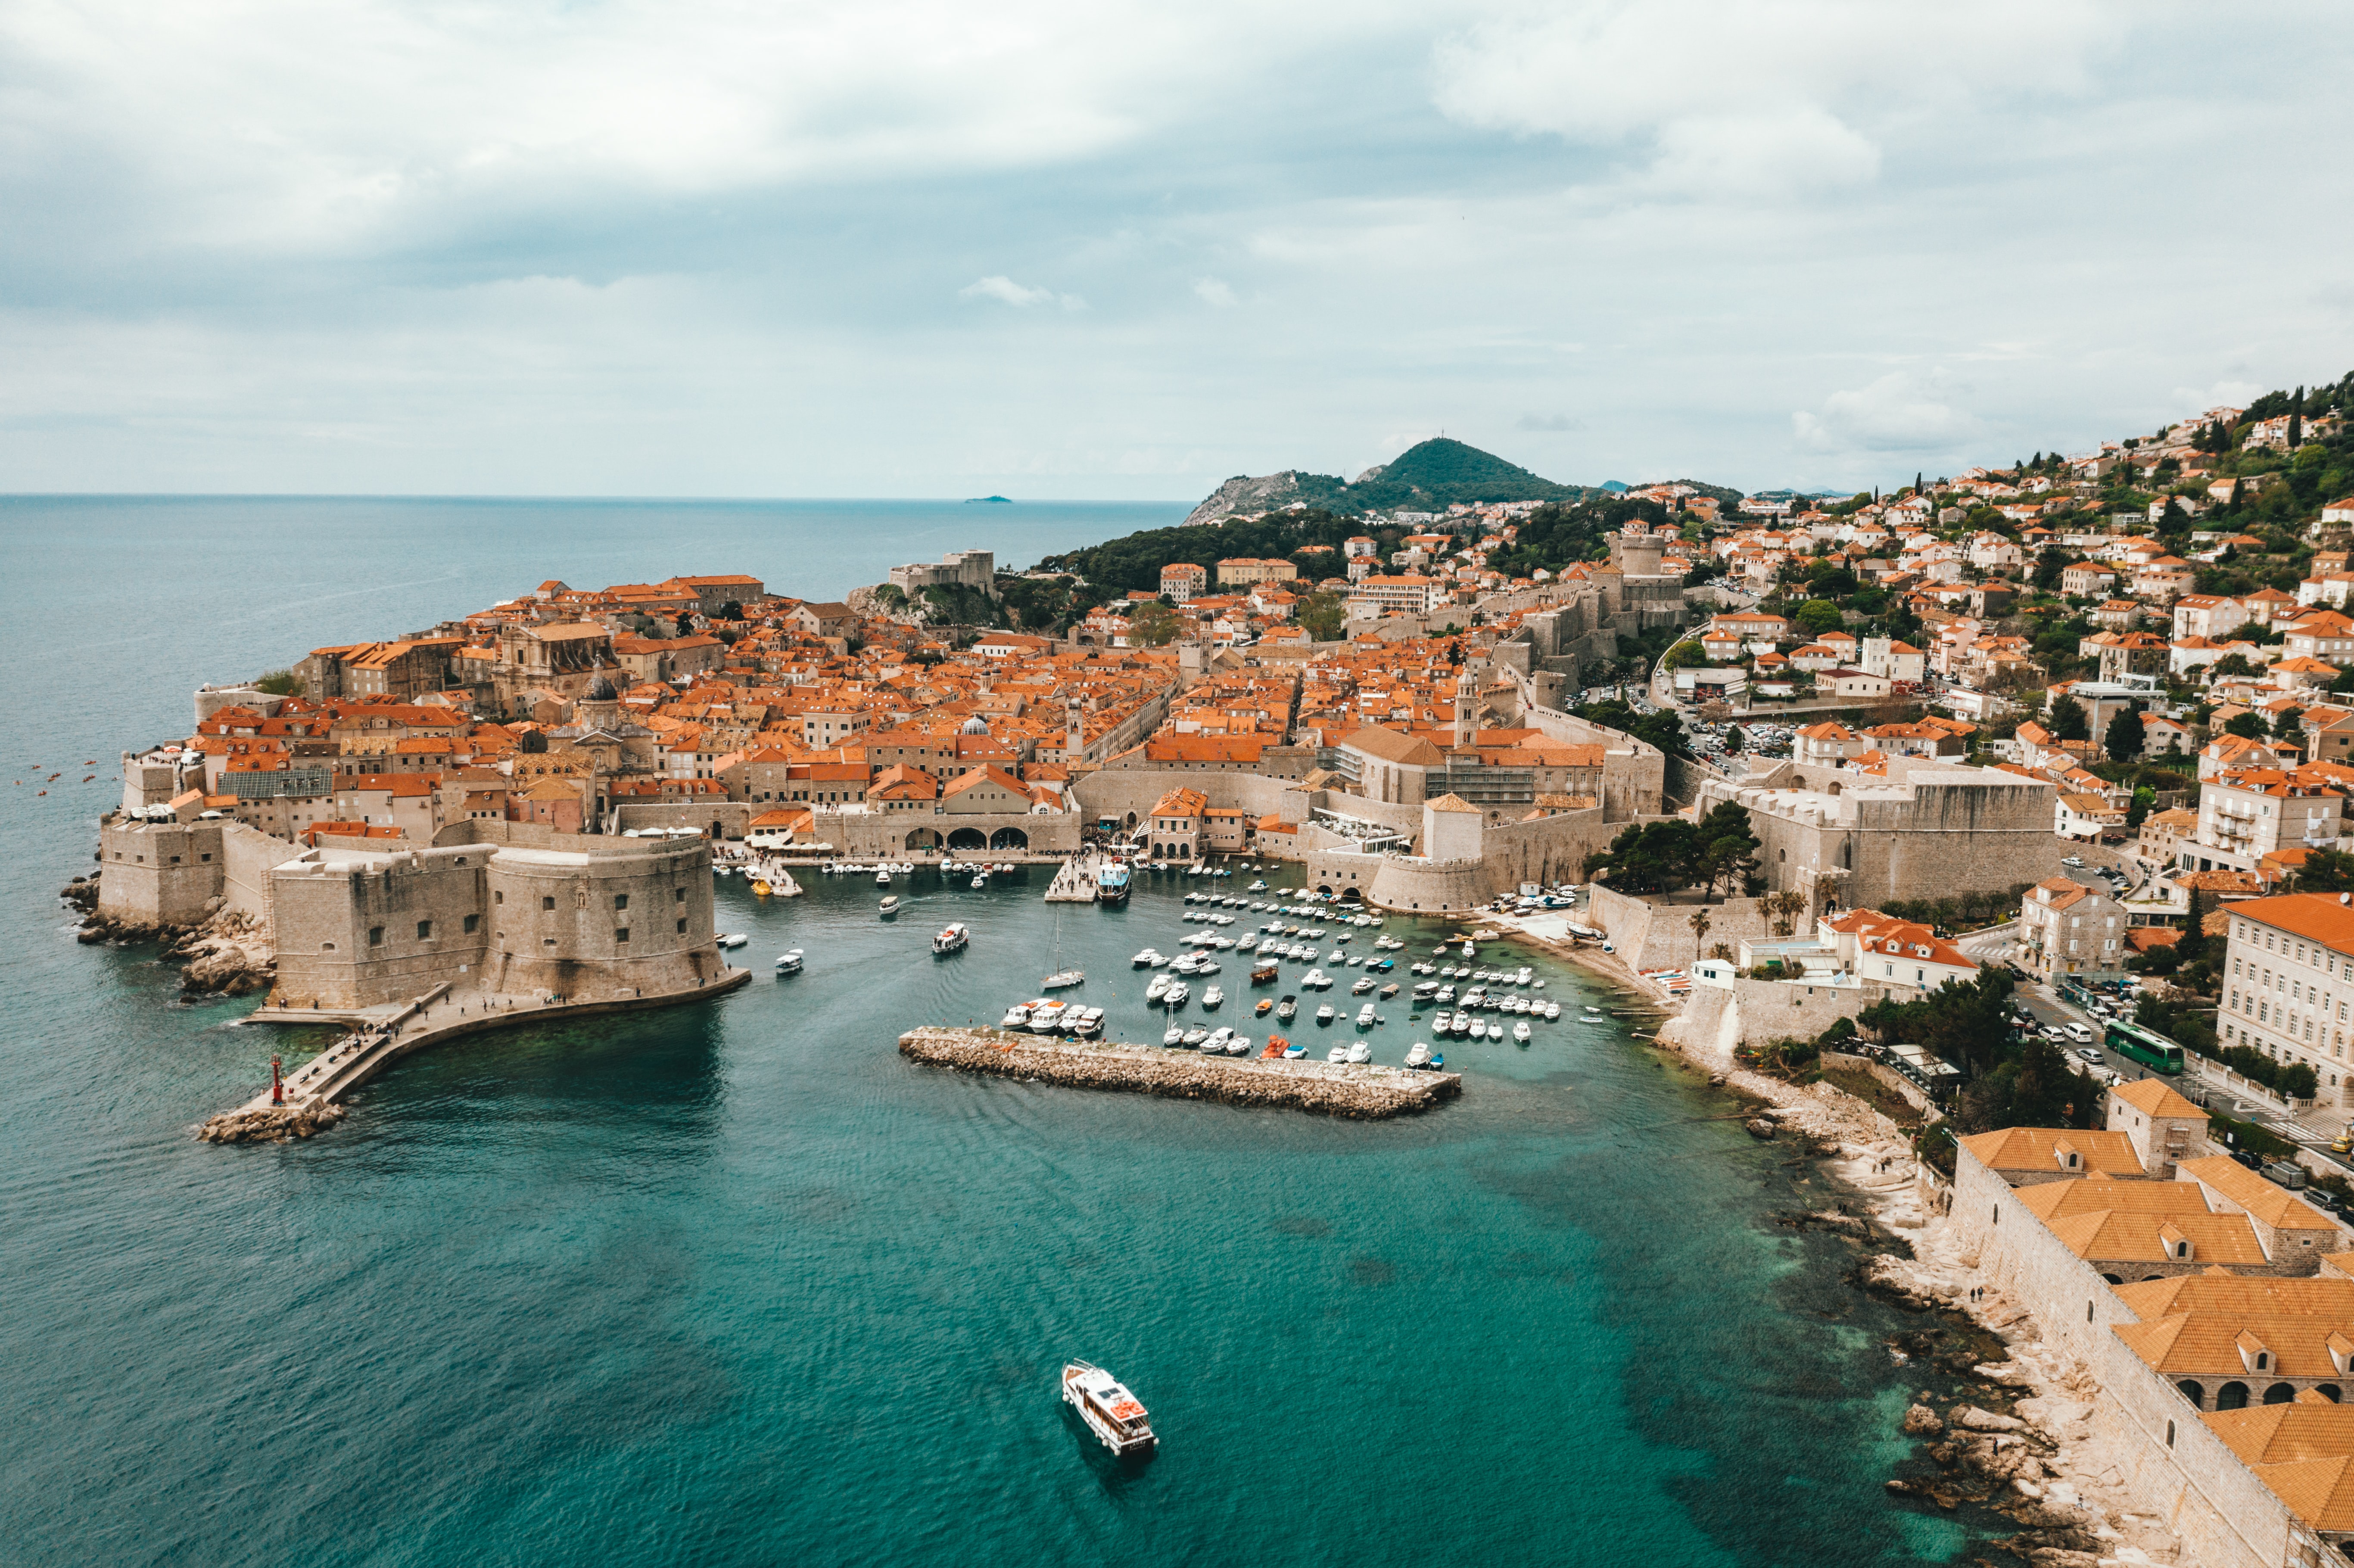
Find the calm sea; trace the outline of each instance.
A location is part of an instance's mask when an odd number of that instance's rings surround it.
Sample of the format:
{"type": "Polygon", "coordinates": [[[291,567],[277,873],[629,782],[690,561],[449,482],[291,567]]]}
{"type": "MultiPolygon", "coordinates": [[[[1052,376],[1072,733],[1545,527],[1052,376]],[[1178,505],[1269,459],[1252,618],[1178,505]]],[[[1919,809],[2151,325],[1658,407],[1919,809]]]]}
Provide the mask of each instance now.
{"type": "MultiPolygon", "coordinates": [[[[191,687],[280,664],[317,644],[400,633],[558,577],[579,586],[739,570],[805,597],[834,596],[896,563],[975,545],[1011,561],[1182,517],[1183,506],[0,499],[13,690],[0,735],[1,901],[11,991],[0,1035],[0,1560],[30,1563],[840,1563],[1864,1564],[1949,1560],[1962,1531],[1883,1502],[1906,1383],[1881,1343],[1897,1319],[1840,1284],[1850,1249],[1769,1222],[1821,1178],[1716,1118],[1728,1107],[1614,1026],[1544,1025],[1532,1047],[1447,1045],[1468,1092],[1438,1115],[1372,1125],[969,1079],[905,1065],[893,1044],[911,1022],[991,1017],[1066,963],[1129,1038],[1151,1027],[1129,954],[1182,936],[1179,889],[1149,881],[1125,911],[1048,910],[1041,880],[982,892],[923,874],[896,923],[878,920],[870,882],[819,878],[805,899],[758,907],[737,881],[722,885],[722,925],[751,934],[752,987],[710,1005],[592,1027],[523,1029],[406,1064],[366,1091],[342,1128],[300,1147],[223,1150],[194,1144],[191,1124],[252,1090],[288,1037],[236,1026],[250,1001],[186,1007],[152,950],[80,948],[53,893],[87,861],[121,747],[186,732],[191,687]],[[1164,1447],[1141,1471],[1108,1465],[1054,1398],[1056,1368],[1073,1355],[1112,1367],[1150,1403],[1164,1447]],[[970,951],[936,961],[925,938],[949,917],[973,925],[970,951]],[[777,982],[767,968],[784,946],[807,949],[807,973],[777,982]]],[[[1405,1008],[1368,1036],[1394,1062],[1416,1035],[1405,1008]]],[[[1604,997],[1573,970],[1539,966],[1564,1005],[1604,997]]]]}

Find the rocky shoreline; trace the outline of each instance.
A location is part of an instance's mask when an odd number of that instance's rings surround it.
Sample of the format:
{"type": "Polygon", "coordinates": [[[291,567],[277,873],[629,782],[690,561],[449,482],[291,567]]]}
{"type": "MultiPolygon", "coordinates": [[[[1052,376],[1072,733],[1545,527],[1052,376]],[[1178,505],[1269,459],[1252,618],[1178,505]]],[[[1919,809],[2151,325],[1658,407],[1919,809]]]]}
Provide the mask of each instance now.
{"type": "Polygon", "coordinates": [[[84,916],[75,939],[84,944],[159,942],[164,961],[181,963],[183,996],[241,996],[270,990],[276,981],[276,959],[269,932],[253,917],[221,906],[217,898],[206,920],[194,925],[121,921],[99,913],[99,873],[73,879],[60,892],[61,900],[84,916]]]}
{"type": "Polygon", "coordinates": [[[209,1118],[196,1129],[197,1139],[212,1143],[278,1142],[306,1139],[341,1121],[348,1112],[340,1104],[327,1103],[299,1107],[291,1106],[224,1113],[209,1118]]]}

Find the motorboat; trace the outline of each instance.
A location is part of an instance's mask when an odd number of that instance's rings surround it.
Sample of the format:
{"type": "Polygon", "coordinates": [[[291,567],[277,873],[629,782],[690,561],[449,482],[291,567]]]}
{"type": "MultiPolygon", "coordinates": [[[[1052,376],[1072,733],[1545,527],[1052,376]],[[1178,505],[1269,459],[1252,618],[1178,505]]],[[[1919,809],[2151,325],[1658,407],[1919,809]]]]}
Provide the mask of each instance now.
{"type": "Polygon", "coordinates": [[[1450,1011],[1441,1010],[1434,1014],[1431,1021],[1431,1027],[1435,1033],[1443,1035],[1450,1032],[1453,1025],[1454,1015],[1450,1011]]]}
{"type": "Polygon", "coordinates": [[[1511,1035],[1517,1044],[1525,1044],[1530,1043],[1532,1033],[1530,1024],[1523,1019],[1512,1026],[1511,1035]]]}
{"type": "Polygon", "coordinates": [[[1331,982],[1321,969],[1311,969],[1301,981],[1304,988],[1311,990],[1328,988],[1331,982]]]}
{"type": "Polygon", "coordinates": [[[763,879],[756,878],[749,883],[750,889],[756,895],[764,896],[769,895],[772,891],[769,884],[763,879]]]}
{"type": "Polygon", "coordinates": [[[1328,1002],[1320,1005],[1315,1015],[1315,1022],[1320,1025],[1330,1025],[1337,1015],[1333,1007],[1328,1002]]]}
{"type": "Polygon", "coordinates": [[[1061,1384],[1063,1398],[1076,1409],[1084,1424],[1119,1458],[1150,1457],[1157,1446],[1145,1407],[1110,1373],[1084,1361],[1075,1361],[1063,1367],[1061,1384]]]}
{"type": "Polygon", "coordinates": [[[1074,1021],[1066,1012],[1066,1026],[1081,1038],[1093,1038],[1101,1034],[1103,1027],[1104,1009],[1091,1007],[1080,1011],[1074,1021]]]}
{"type": "Polygon", "coordinates": [[[779,974],[793,974],[801,972],[803,968],[803,951],[796,948],[779,955],[775,963],[775,970],[779,974]]]}
{"type": "Polygon", "coordinates": [[[900,900],[896,895],[887,895],[879,900],[878,912],[884,917],[895,916],[900,906],[900,900]]]}
{"type": "Polygon", "coordinates": [[[1276,1015],[1280,1022],[1289,1022],[1296,1017],[1298,1009],[1297,999],[1294,995],[1285,995],[1280,999],[1276,1009],[1276,1015]]]}
{"type": "Polygon", "coordinates": [[[1228,1027],[1222,1027],[1208,1033],[1205,1038],[1198,1044],[1203,1054],[1225,1054],[1234,1037],[1234,1031],[1228,1027]]]}
{"type": "Polygon", "coordinates": [[[1162,1038],[1164,1045],[1172,1048],[1181,1046],[1185,1032],[1185,1026],[1182,1023],[1172,1023],[1165,1032],[1162,1038]]]}
{"type": "Polygon", "coordinates": [[[1419,1069],[1428,1067],[1431,1054],[1426,1043],[1417,1041],[1411,1045],[1405,1059],[1405,1065],[1409,1068],[1419,1069]]]}
{"type": "Polygon", "coordinates": [[[1176,980],[1170,985],[1162,999],[1166,1006],[1172,1009],[1182,1006],[1190,995],[1189,987],[1182,980],[1176,980]]]}
{"type": "Polygon", "coordinates": [[[1248,1056],[1252,1051],[1252,1043],[1250,1038],[1237,1033],[1231,1036],[1225,1045],[1226,1055],[1234,1056],[1248,1056]]]}
{"type": "Polygon", "coordinates": [[[963,950],[970,943],[970,928],[961,923],[951,923],[935,935],[931,941],[932,951],[937,955],[951,954],[963,950]]]}
{"type": "Polygon", "coordinates": [[[1376,1021],[1375,1004],[1369,1001],[1363,1005],[1356,1018],[1356,1025],[1361,1028],[1371,1027],[1376,1021]]]}
{"type": "Polygon", "coordinates": [[[1374,989],[1375,983],[1370,976],[1361,976],[1352,984],[1352,993],[1355,995],[1363,995],[1374,989]]]}
{"type": "Polygon", "coordinates": [[[1186,1029],[1180,1043],[1184,1046],[1190,1048],[1197,1047],[1209,1038],[1211,1032],[1206,1026],[1196,1024],[1186,1029]]]}
{"type": "Polygon", "coordinates": [[[1165,962],[1156,949],[1147,947],[1132,958],[1132,965],[1137,968],[1156,967],[1158,962],[1165,962]]]}
{"type": "Polygon", "coordinates": [[[1438,988],[1437,982],[1430,980],[1424,980],[1416,983],[1413,993],[1415,1001],[1418,1002],[1427,1002],[1435,997],[1438,988]]]}
{"type": "Polygon", "coordinates": [[[1398,994],[1401,988],[1396,982],[1391,982],[1381,987],[1376,994],[1382,1000],[1387,1001],[1394,998],[1398,994]]]}
{"type": "Polygon", "coordinates": [[[1149,983],[1146,994],[1148,1001],[1156,1002],[1161,1001],[1167,991],[1175,982],[1170,974],[1155,974],[1149,983]]]}
{"type": "Polygon", "coordinates": [[[1363,1064],[1369,1061],[1371,1053],[1369,1045],[1362,1039],[1351,1044],[1347,1049],[1346,1061],[1352,1064],[1363,1064]]]}
{"type": "Polygon", "coordinates": [[[1562,1015],[1562,1009],[1557,1002],[1549,1001],[1544,1004],[1543,1012],[1544,1016],[1548,1022],[1558,1021],[1562,1015]]]}
{"type": "Polygon", "coordinates": [[[1059,1024],[1066,1010],[1063,1004],[1049,1001],[1033,1007],[1029,1025],[1031,1032],[1040,1033],[1052,1033],[1059,1024]]]}
{"type": "Polygon", "coordinates": [[[1010,1030],[1027,1029],[1030,1018],[1030,1003],[1018,1003],[1009,1008],[1001,1021],[1000,1028],[1010,1030]]]}
{"type": "Polygon", "coordinates": [[[970,885],[970,888],[977,890],[985,889],[988,885],[987,874],[984,873],[976,874],[972,877],[970,885]]]}
{"type": "Polygon", "coordinates": [[[1048,991],[1071,988],[1082,984],[1085,978],[1084,971],[1077,969],[1062,969],[1048,976],[1042,981],[1042,989],[1048,991]]]}
{"type": "Polygon", "coordinates": [[[1348,1047],[1344,1044],[1336,1044],[1328,1052],[1327,1062],[1333,1064],[1341,1064],[1346,1061],[1348,1047]]]}
{"type": "Polygon", "coordinates": [[[1201,1005],[1206,1009],[1219,1007],[1223,1002],[1225,998],[1222,987],[1213,984],[1207,987],[1204,993],[1201,1005]]]}
{"type": "Polygon", "coordinates": [[[1276,1004],[1273,998],[1260,998],[1254,1009],[1254,1015],[1263,1017],[1269,1013],[1276,1004]]]}
{"type": "Polygon", "coordinates": [[[891,874],[887,868],[877,868],[875,880],[877,885],[886,887],[891,885],[891,874]]]}
{"type": "Polygon", "coordinates": [[[1268,885],[1262,880],[1255,880],[1246,890],[1254,893],[1266,891],[1268,885]]]}
{"type": "Polygon", "coordinates": [[[1307,1046],[1300,1043],[1284,1042],[1281,1054],[1284,1059],[1295,1060],[1304,1058],[1307,1054],[1307,1046]]]}
{"type": "Polygon", "coordinates": [[[732,933],[716,938],[716,945],[722,948],[732,949],[740,948],[748,944],[748,935],[740,933],[732,933]]]}

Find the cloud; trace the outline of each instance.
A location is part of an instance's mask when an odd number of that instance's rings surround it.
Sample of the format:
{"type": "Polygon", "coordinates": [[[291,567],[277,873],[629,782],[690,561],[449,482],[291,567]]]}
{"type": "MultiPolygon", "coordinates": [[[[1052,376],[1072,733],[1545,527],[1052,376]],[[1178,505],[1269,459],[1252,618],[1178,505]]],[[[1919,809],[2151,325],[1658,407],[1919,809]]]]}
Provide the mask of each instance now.
{"type": "Polygon", "coordinates": [[[1518,430],[1534,432],[1564,432],[1579,430],[1586,428],[1583,420],[1563,413],[1546,414],[1522,413],[1513,427],[1518,430]]]}
{"type": "Polygon", "coordinates": [[[1892,6],[1868,0],[1568,0],[1568,4],[1508,8],[1440,40],[1435,50],[1434,105],[1462,124],[1523,136],[1545,135],[1617,154],[1632,166],[1631,184],[1649,193],[1768,199],[1870,184],[1883,161],[1876,127],[1974,99],[2075,93],[2086,84],[2085,57],[2131,26],[2132,13],[2112,0],[1988,0],[1956,7],[1892,6]]]}
{"type": "Polygon", "coordinates": [[[1078,311],[1087,309],[1085,299],[1072,294],[1058,294],[1048,289],[1024,287],[1003,274],[982,278],[959,291],[959,297],[967,300],[985,299],[993,300],[1020,309],[1058,303],[1065,311],[1078,311]]]}
{"type": "Polygon", "coordinates": [[[1193,291],[1202,301],[1215,308],[1230,308],[1237,302],[1235,291],[1226,282],[1214,277],[1204,277],[1193,282],[1193,291]]]}
{"type": "Polygon", "coordinates": [[[1909,452],[1949,449],[1983,433],[1982,421],[1944,401],[1943,376],[1935,373],[1925,379],[1899,370],[1861,387],[1831,393],[1824,401],[1820,413],[1798,411],[1792,415],[1794,433],[1801,445],[1818,451],[1909,452]]]}

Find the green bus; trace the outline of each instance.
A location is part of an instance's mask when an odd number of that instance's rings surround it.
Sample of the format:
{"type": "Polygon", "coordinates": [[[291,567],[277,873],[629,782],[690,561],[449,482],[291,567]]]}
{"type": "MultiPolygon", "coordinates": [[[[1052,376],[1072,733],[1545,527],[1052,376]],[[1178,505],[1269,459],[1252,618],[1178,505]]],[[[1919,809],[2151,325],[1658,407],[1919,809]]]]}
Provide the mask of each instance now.
{"type": "Polygon", "coordinates": [[[2166,1075],[2179,1075],[2184,1070],[2184,1052],[2181,1046],[2161,1035],[2125,1020],[2114,1020],[2106,1025],[2105,1043],[2110,1050],[2166,1075]]]}

